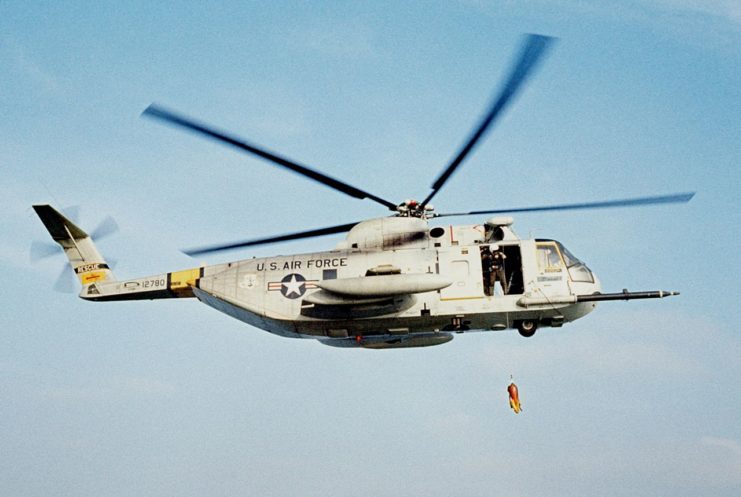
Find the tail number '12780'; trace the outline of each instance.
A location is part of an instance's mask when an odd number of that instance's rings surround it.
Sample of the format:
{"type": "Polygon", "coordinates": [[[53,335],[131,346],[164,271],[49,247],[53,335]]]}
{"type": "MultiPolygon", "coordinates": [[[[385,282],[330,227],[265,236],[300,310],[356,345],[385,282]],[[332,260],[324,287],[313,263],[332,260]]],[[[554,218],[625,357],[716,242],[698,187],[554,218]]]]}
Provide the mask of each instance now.
{"type": "Polygon", "coordinates": [[[163,279],[154,279],[146,280],[141,284],[145,288],[150,288],[165,287],[166,285],[166,279],[162,278],[163,279]]]}

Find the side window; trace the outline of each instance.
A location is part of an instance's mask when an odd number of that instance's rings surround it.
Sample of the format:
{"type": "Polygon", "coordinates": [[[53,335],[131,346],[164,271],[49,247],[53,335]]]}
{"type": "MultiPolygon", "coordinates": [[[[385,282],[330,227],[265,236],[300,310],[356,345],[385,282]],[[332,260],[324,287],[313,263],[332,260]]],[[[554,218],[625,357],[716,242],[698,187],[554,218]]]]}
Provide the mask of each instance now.
{"type": "Polygon", "coordinates": [[[551,242],[542,242],[537,244],[537,257],[539,268],[542,272],[560,272],[563,268],[563,264],[556,244],[551,242]]]}

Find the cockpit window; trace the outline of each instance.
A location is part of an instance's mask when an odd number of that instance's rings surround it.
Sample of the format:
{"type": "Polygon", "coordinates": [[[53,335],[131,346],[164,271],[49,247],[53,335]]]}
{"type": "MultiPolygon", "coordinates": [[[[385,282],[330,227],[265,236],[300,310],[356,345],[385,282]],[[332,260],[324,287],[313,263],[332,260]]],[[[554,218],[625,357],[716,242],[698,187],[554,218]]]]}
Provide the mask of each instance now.
{"type": "Polygon", "coordinates": [[[552,242],[543,242],[537,244],[537,254],[538,264],[541,270],[547,272],[560,272],[563,266],[556,243],[552,242]]]}
{"type": "Polygon", "coordinates": [[[559,242],[556,242],[560,250],[572,281],[577,282],[585,282],[592,283],[595,281],[592,273],[586,265],[577,258],[559,242]]]}
{"type": "Polygon", "coordinates": [[[567,249],[560,243],[556,242],[560,250],[563,257],[565,263],[567,267],[571,267],[581,263],[581,261],[577,258],[567,249]]]}
{"type": "Polygon", "coordinates": [[[592,273],[587,266],[582,263],[580,263],[567,269],[573,282],[579,282],[594,283],[594,278],[592,273]]]}
{"type": "Polygon", "coordinates": [[[594,277],[590,269],[559,242],[551,240],[537,240],[537,254],[538,264],[541,271],[550,273],[562,271],[564,264],[573,282],[583,282],[594,283],[594,277]]]}

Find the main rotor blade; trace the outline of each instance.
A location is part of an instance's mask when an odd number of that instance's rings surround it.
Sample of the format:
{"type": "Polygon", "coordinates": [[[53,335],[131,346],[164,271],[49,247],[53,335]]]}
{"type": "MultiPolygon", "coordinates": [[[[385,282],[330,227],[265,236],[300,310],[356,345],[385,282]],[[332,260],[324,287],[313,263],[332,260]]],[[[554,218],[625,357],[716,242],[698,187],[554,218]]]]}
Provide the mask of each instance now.
{"type": "Polygon", "coordinates": [[[263,149],[257,147],[241,139],[210,127],[204,124],[177,114],[153,104],[144,110],[142,114],[150,117],[159,119],[209,137],[277,164],[355,198],[362,199],[368,198],[387,207],[389,210],[396,211],[396,204],[386,200],[336,179],[263,149]]]}
{"type": "Polygon", "coordinates": [[[505,209],[487,210],[453,213],[445,213],[436,215],[435,217],[443,217],[488,214],[497,214],[531,212],[546,211],[557,211],[606,208],[625,207],[660,204],[681,203],[685,203],[692,199],[695,194],[695,192],[677,194],[617,200],[592,202],[531,207],[505,209]]]}
{"type": "Polygon", "coordinates": [[[347,232],[358,223],[350,223],[341,225],[287,234],[271,237],[237,242],[219,245],[183,250],[185,254],[192,256],[253,246],[285,241],[315,237],[338,233],[347,232]]]}
{"type": "Polygon", "coordinates": [[[435,181],[432,186],[433,190],[422,203],[423,208],[433,198],[476,145],[510,101],[514,97],[549,46],[555,38],[541,35],[530,34],[526,38],[519,57],[503,87],[493,102],[489,111],[457,155],[443,172],[435,181]]]}

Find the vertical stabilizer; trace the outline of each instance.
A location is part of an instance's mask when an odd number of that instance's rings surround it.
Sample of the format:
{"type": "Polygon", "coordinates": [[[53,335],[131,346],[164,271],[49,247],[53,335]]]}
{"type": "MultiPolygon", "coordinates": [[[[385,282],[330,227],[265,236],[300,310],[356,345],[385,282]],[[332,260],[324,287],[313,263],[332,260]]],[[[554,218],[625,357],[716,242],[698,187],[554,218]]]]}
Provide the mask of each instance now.
{"type": "Polygon", "coordinates": [[[96,282],[114,281],[115,279],[107,263],[97,250],[91,237],[62,214],[49,205],[33,205],[34,209],[54,240],[62,247],[75,273],[83,287],[96,282]]]}

